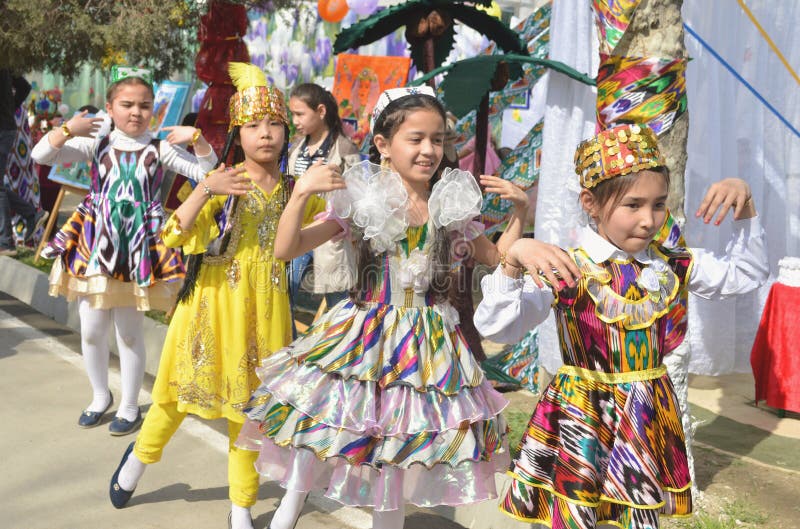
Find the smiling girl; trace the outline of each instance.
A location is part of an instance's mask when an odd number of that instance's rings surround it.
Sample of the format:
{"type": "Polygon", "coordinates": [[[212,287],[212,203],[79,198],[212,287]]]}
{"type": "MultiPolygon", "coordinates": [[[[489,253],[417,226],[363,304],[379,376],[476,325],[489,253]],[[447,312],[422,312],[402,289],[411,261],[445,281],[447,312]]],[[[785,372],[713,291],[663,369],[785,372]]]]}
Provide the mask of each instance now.
{"type": "Polygon", "coordinates": [[[167,142],[156,139],[147,130],[152,114],[154,96],[149,70],[113,67],[106,107],[115,129],[105,137],[96,137],[103,118],[88,118],[85,111],[48,133],[33,149],[32,156],[39,164],[49,165],[90,160],[92,183],[88,195],[43,252],[43,256],[56,259],[50,275],[50,294],[78,301],[84,362],[93,389],[93,399],[80,416],[78,425],[85,428],[96,426],[114,401],[108,387],[108,335],[113,323],[116,333],[122,381],[122,398],[115,418],[108,427],[112,435],[123,435],[134,431],[142,422],[137,400],[145,368],[145,349],[143,335],[144,312],[151,309],[169,310],[185,272],[178,253],[164,245],[159,234],[164,218],[159,190],[164,168],[184,174],[199,181],[215,166],[217,158],[199,130],[192,127],[171,127],[167,142]],[[194,143],[197,158],[172,145],[194,143]]]}

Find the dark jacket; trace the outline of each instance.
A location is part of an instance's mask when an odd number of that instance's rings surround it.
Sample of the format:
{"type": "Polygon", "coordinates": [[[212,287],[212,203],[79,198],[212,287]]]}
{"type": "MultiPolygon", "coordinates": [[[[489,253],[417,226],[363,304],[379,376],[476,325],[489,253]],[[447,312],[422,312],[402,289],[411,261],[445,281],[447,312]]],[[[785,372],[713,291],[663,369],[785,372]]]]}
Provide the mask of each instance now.
{"type": "Polygon", "coordinates": [[[22,76],[15,76],[8,70],[0,69],[0,130],[16,130],[15,112],[20,107],[27,97],[31,90],[31,86],[22,76]]]}

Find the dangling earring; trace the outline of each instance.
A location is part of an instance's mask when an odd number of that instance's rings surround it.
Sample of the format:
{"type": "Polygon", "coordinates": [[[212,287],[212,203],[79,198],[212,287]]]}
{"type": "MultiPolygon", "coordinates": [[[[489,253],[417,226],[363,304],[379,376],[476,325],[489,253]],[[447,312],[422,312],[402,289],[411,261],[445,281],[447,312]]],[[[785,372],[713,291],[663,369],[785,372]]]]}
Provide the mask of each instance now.
{"type": "Polygon", "coordinates": [[[381,155],[381,160],[380,164],[383,169],[389,170],[390,166],[389,159],[381,155]]]}

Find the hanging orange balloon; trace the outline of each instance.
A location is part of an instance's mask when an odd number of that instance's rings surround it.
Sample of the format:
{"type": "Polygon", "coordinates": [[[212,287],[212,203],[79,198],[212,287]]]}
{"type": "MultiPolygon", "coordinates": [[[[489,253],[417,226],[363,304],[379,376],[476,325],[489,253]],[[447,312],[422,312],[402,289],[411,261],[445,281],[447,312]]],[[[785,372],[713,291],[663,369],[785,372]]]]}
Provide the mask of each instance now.
{"type": "Polygon", "coordinates": [[[346,0],[318,0],[318,10],[321,18],[326,21],[331,22],[339,22],[344,18],[348,11],[348,6],[346,0]]]}

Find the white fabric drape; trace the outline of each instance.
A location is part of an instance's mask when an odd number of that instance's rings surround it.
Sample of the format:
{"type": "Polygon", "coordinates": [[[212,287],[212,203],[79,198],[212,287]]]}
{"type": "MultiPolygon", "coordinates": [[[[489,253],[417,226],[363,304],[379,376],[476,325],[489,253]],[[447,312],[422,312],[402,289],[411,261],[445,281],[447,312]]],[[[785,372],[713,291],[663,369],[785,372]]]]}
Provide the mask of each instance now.
{"type": "MultiPolygon", "coordinates": [[[[594,88],[580,83],[552,70],[547,77],[546,107],[544,116],[543,149],[535,223],[535,235],[540,240],[566,247],[575,245],[582,215],[578,200],[579,189],[573,163],[574,150],[578,143],[594,134],[596,92],[594,88]]],[[[599,61],[598,42],[590,2],[583,0],[560,0],[553,3],[551,21],[550,58],[564,63],[592,77],[596,76],[599,61]]],[[[555,322],[552,314],[539,328],[540,363],[549,372],[554,373],[562,363],[555,328],[555,322]]]]}
{"type": "MultiPolygon", "coordinates": [[[[722,252],[731,235],[731,222],[726,220],[720,227],[703,224],[692,216],[710,183],[726,177],[738,176],[748,181],[767,236],[769,262],[772,275],[776,275],[778,259],[786,255],[800,255],[800,138],[783,123],[694,36],[687,31],[685,41],[691,59],[687,68],[687,88],[690,120],[685,205],[687,216],[685,231],[688,244],[722,252]]],[[[704,0],[686,0],[683,5],[683,21],[796,128],[800,130],[800,87],[736,1],[708,2],[704,0]]],[[[691,295],[689,308],[690,372],[711,375],[750,371],[749,355],[769,285],[756,292],[724,301],[709,302],[691,295]]],[[[747,0],[747,5],[794,69],[800,68],[800,40],[794,27],[800,18],[800,3],[763,0],[747,0]]]]}

